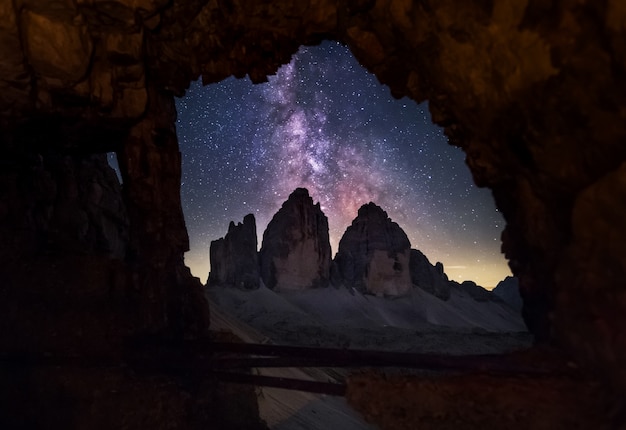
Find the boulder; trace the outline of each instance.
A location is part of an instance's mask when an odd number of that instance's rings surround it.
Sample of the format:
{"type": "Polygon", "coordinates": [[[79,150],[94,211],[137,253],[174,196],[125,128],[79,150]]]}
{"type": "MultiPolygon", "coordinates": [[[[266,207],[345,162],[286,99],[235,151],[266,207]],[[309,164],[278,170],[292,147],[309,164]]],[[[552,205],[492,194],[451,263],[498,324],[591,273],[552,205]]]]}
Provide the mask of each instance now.
{"type": "Polygon", "coordinates": [[[236,225],[231,220],[226,237],[210,242],[210,260],[211,270],[207,282],[207,286],[227,285],[247,289],[259,289],[260,281],[257,247],[256,225],[254,215],[249,214],[244,217],[243,222],[236,225]]]}
{"type": "Polygon", "coordinates": [[[359,209],[358,214],[344,234],[339,243],[339,249],[334,261],[333,278],[336,284],[342,284],[348,287],[354,288],[360,292],[386,296],[399,296],[408,293],[411,287],[411,280],[409,267],[410,255],[410,243],[405,233],[399,225],[391,220],[385,211],[375,204],[370,202],[359,209]]]}
{"type": "Polygon", "coordinates": [[[309,194],[307,189],[299,188],[292,193],[272,219],[263,235],[262,247],[259,254],[261,277],[266,286],[271,289],[279,290],[299,290],[328,286],[330,274],[331,253],[327,218],[321,210],[319,203],[315,204],[309,194]]]}
{"type": "Polygon", "coordinates": [[[447,276],[444,272],[442,263],[438,262],[433,266],[426,256],[420,251],[416,249],[410,249],[410,271],[411,281],[413,285],[443,300],[448,300],[450,296],[450,283],[447,276]]]}

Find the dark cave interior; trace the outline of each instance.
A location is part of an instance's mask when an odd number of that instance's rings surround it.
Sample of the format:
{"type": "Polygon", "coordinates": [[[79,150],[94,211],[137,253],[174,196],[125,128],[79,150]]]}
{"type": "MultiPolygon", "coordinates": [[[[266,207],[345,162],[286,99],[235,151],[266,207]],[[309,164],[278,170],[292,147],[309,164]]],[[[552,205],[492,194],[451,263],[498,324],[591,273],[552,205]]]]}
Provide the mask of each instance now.
{"type": "MultiPolygon", "coordinates": [[[[247,2],[235,0],[25,0],[6,3],[0,10],[0,78],[0,143],[3,154],[0,172],[0,280],[3,356],[0,423],[6,428],[133,428],[259,428],[248,390],[237,391],[206,378],[201,383],[192,375],[128,373],[124,368],[129,346],[149,337],[174,342],[208,338],[209,312],[199,283],[182,263],[189,242],[180,203],[181,159],[175,131],[175,99],[199,76],[206,85],[234,75],[262,83],[300,47],[334,39],[348,46],[357,59],[397,96],[429,102],[433,121],[443,127],[451,143],[463,149],[476,184],[490,188],[507,224],[501,241],[512,271],[520,279],[525,321],[539,343],[554,345],[619,404],[606,406],[619,411],[626,387],[626,339],[621,328],[626,321],[626,222],[623,216],[626,199],[626,79],[626,9],[617,1],[574,1],[532,2],[371,0],[247,2]],[[36,365],[40,357],[118,363],[106,367],[36,365]],[[124,185],[121,189],[106,167],[106,152],[117,152],[124,185]]],[[[358,386],[382,389],[373,377],[358,386]]],[[[384,429],[392,419],[383,414],[377,418],[384,429]]],[[[530,395],[543,389],[532,385],[522,392],[530,395]]],[[[397,405],[405,397],[387,397],[397,405]]]]}

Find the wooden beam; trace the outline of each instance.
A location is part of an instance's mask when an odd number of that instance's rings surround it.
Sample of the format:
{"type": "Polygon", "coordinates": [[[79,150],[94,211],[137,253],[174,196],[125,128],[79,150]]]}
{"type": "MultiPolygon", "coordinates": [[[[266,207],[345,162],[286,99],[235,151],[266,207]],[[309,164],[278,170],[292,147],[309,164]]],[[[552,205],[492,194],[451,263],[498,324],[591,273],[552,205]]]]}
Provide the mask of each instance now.
{"type": "Polygon", "coordinates": [[[530,375],[553,374],[568,371],[565,369],[548,369],[519,364],[513,361],[506,355],[467,355],[457,356],[434,354],[403,353],[383,351],[357,350],[303,347],[259,344],[233,343],[213,343],[213,347],[216,354],[215,360],[218,368],[283,367],[389,367],[412,368],[447,371],[473,371],[508,374],[526,374],[530,375]],[[256,358],[245,358],[229,356],[220,357],[220,353],[225,353],[261,356],[256,358]],[[264,359],[259,357],[277,357],[273,359],[264,359]]]}
{"type": "Polygon", "coordinates": [[[288,378],[249,374],[226,372],[212,372],[211,375],[221,382],[233,383],[278,388],[339,396],[344,396],[346,391],[346,385],[342,384],[303,380],[288,378]]]}

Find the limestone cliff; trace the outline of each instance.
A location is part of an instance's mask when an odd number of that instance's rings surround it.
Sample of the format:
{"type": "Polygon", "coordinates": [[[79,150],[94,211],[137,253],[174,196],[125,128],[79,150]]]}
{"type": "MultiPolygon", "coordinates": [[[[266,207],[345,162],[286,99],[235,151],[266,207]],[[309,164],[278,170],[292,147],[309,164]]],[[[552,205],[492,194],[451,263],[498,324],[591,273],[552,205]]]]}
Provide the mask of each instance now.
{"type": "Polygon", "coordinates": [[[410,256],[410,243],[406,235],[397,223],[391,221],[386,212],[376,205],[370,202],[359,209],[358,214],[346,231],[339,242],[339,249],[334,261],[337,277],[334,281],[366,293],[390,296],[399,296],[407,293],[411,287],[411,282],[409,266],[410,256]]]}
{"type": "Polygon", "coordinates": [[[410,254],[410,269],[411,281],[413,285],[422,289],[438,297],[443,300],[447,300],[450,296],[450,284],[447,276],[444,272],[443,264],[438,262],[433,266],[426,256],[420,251],[416,249],[411,249],[410,254]]]}
{"type": "Polygon", "coordinates": [[[322,212],[319,203],[315,204],[306,189],[298,188],[292,193],[269,223],[263,235],[262,247],[259,254],[261,277],[267,287],[278,290],[299,290],[317,287],[325,287],[329,284],[331,257],[327,217],[322,212]]]}
{"type": "Polygon", "coordinates": [[[210,242],[210,258],[211,270],[207,282],[207,286],[225,285],[248,289],[255,289],[259,287],[260,281],[257,247],[256,223],[254,215],[249,214],[244,217],[243,222],[236,225],[231,220],[226,237],[210,242]]]}

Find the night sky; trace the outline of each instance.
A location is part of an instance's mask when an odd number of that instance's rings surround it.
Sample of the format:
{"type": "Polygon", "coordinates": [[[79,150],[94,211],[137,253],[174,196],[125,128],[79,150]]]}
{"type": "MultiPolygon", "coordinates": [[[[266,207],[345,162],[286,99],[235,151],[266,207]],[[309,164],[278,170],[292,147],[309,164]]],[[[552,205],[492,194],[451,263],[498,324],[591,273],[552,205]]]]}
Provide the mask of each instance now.
{"type": "Polygon", "coordinates": [[[459,281],[470,279],[490,289],[510,273],[500,249],[500,237],[504,224],[501,214],[496,211],[490,191],[475,188],[461,150],[449,145],[441,129],[431,122],[427,104],[418,105],[410,99],[393,100],[389,90],[358,64],[347,48],[333,42],[326,42],[319,46],[303,48],[265,84],[252,85],[248,79],[229,79],[206,87],[193,83],[186,96],[177,100],[178,116],[177,131],[183,156],[182,202],[192,249],[185,256],[186,263],[204,283],[209,270],[209,247],[211,241],[224,236],[230,221],[241,222],[245,214],[252,213],[256,216],[260,248],[263,231],[273,215],[295,187],[306,187],[329,219],[332,254],[336,253],[339,240],[362,204],[372,201],[380,206],[405,230],[413,247],[422,250],[432,262],[441,261],[449,277],[459,281]]]}

